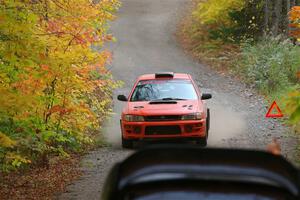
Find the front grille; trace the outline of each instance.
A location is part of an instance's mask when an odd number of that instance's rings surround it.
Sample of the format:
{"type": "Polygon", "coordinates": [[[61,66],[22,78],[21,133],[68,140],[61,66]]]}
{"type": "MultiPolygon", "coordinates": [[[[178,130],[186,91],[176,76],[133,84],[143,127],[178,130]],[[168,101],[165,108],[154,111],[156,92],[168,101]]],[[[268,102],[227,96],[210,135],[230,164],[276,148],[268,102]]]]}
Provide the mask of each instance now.
{"type": "Polygon", "coordinates": [[[174,135],[181,134],[181,130],[179,126],[147,126],[145,129],[145,134],[148,135],[174,135]]]}
{"type": "Polygon", "coordinates": [[[161,115],[157,116],[146,116],[144,117],[145,121],[174,121],[181,120],[181,116],[179,115],[161,115]]]}

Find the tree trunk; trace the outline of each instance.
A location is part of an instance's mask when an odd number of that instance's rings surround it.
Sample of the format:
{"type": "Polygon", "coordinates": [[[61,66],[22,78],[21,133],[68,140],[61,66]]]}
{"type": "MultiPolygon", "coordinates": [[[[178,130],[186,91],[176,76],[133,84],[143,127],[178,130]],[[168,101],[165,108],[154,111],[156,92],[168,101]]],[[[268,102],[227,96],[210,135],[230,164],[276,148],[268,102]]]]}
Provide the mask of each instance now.
{"type": "Polygon", "coordinates": [[[270,18],[269,14],[270,10],[269,12],[269,0],[265,0],[264,11],[264,34],[267,34],[269,31],[269,16],[270,18]]]}
{"type": "Polygon", "coordinates": [[[290,24],[289,16],[289,12],[291,9],[291,1],[289,0],[285,0],[287,1],[287,5],[286,10],[287,8],[286,19],[286,35],[288,36],[290,32],[290,28],[289,24],[290,24]]]}
{"type": "Polygon", "coordinates": [[[275,36],[279,34],[279,27],[281,18],[282,4],[282,0],[275,0],[274,10],[275,14],[274,22],[273,27],[273,33],[275,36]]]}

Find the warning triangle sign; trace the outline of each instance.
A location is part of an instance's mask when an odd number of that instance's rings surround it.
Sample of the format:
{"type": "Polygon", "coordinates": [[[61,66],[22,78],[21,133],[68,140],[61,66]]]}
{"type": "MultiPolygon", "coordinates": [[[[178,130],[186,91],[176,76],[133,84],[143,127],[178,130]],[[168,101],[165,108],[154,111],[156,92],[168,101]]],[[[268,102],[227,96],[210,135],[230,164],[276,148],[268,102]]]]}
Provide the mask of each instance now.
{"type": "Polygon", "coordinates": [[[268,111],[266,115],[266,118],[279,118],[283,117],[283,115],[279,107],[276,102],[277,101],[274,101],[268,111]]]}

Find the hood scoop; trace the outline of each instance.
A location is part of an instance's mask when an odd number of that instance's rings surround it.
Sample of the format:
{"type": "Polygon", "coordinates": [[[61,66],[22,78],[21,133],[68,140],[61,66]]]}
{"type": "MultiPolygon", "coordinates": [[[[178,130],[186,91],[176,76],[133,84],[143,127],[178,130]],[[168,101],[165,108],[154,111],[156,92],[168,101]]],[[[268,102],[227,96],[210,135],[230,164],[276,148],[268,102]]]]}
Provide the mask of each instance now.
{"type": "Polygon", "coordinates": [[[150,101],[149,104],[177,104],[177,101],[167,100],[169,101],[165,100],[159,100],[155,101],[150,101]]]}
{"type": "Polygon", "coordinates": [[[193,109],[193,105],[184,105],[181,107],[186,108],[189,110],[192,110],[193,109]]]}
{"type": "Polygon", "coordinates": [[[135,109],[140,109],[144,108],[144,106],[134,106],[135,109]]]}

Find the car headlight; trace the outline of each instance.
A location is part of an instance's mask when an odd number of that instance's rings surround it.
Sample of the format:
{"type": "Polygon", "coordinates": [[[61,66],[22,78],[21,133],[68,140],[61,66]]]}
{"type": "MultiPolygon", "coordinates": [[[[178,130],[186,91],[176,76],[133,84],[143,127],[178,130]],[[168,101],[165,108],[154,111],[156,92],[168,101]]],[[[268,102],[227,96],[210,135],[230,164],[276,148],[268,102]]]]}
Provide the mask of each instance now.
{"type": "Polygon", "coordinates": [[[184,120],[201,120],[202,114],[203,113],[198,112],[197,113],[193,113],[185,115],[183,115],[181,119],[184,120]]]}
{"type": "Polygon", "coordinates": [[[144,121],[144,117],[143,116],[133,115],[125,115],[124,118],[125,121],[134,122],[139,122],[144,121]]]}

